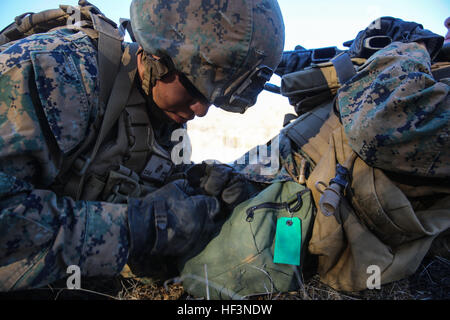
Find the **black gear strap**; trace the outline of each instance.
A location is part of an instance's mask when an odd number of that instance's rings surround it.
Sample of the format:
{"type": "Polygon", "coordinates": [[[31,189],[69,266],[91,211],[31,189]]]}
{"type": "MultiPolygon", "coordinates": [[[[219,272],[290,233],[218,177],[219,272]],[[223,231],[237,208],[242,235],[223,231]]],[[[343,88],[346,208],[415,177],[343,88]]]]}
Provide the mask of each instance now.
{"type": "Polygon", "coordinates": [[[157,200],[154,204],[154,218],[156,233],[156,241],[153,249],[153,253],[157,254],[159,252],[165,247],[168,242],[168,229],[167,231],[168,223],[168,219],[166,206],[166,202],[163,200],[157,200]]]}

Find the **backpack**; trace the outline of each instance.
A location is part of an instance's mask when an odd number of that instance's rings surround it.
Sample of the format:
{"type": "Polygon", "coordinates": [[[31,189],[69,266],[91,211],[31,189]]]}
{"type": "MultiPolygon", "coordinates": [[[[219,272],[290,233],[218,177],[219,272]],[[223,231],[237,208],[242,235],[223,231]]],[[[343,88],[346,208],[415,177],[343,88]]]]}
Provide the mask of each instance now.
{"type": "MultiPolygon", "coordinates": [[[[308,249],[311,254],[318,256],[318,271],[321,281],[337,290],[356,291],[367,289],[373,266],[379,270],[380,285],[405,278],[415,272],[436,239],[442,239],[448,243],[450,190],[445,183],[439,185],[429,184],[423,179],[415,179],[387,172],[369,165],[359,158],[349,144],[340,116],[335,109],[336,100],[334,97],[341,86],[352,81],[341,81],[338,68],[332,63],[315,64],[283,76],[281,91],[295,107],[298,115],[294,121],[287,123],[283,131],[291,140],[301,154],[308,159],[311,169],[307,178],[307,187],[311,190],[318,212],[316,216],[308,249]]],[[[434,63],[431,69],[434,78],[440,81],[448,81],[450,67],[448,61],[434,63]]],[[[362,60],[351,59],[359,73],[362,60]]],[[[448,245],[443,251],[448,256],[448,245]]],[[[360,79],[360,74],[352,79],[360,79]]]]}
{"type": "Polygon", "coordinates": [[[190,295],[212,299],[243,299],[252,295],[271,294],[277,292],[285,292],[299,289],[302,283],[301,272],[307,249],[307,245],[314,219],[314,207],[310,190],[304,186],[293,181],[279,181],[271,184],[254,197],[238,205],[233,211],[223,225],[220,231],[198,255],[190,258],[182,265],[180,274],[184,288],[190,295]],[[287,261],[281,257],[285,250],[295,252],[287,252],[287,261]],[[288,248],[294,241],[301,247],[288,248]],[[296,227],[294,219],[298,218],[296,227]]]}
{"type": "MultiPolygon", "coordinates": [[[[291,148],[291,141],[298,146],[300,138],[306,141],[320,129],[330,113],[332,104],[326,105],[311,112],[302,112],[302,118],[316,119],[308,126],[288,126],[279,134],[281,168],[275,176],[267,176],[255,172],[262,172],[260,167],[250,165],[243,168],[234,167],[249,179],[258,182],[268,183],[268,186],[255,196],[237,206],[232,212],[218,233],[199,254],[185,259],[181,264],[180,273],[184,288],[188,293],[194,296],[215,299],[243,299],[251,296],[299,290],[302,285],[302,272],[307,258],[308,244],[311,234],[316,212],[311,191],[300,178],[302,170],[301,162],[307,157],[296,156],[291,148]],[[299,264],[279,263],[277,250],[284,250],[289,242],[296,242],[295,237],[300,237],[300,246],[295,254],[300,258],[299,264]],[[279,240],[283,235],[285,230],[280,225],[289,217],[299,218],[300,229],[295,233],[289,235],[285,241],[279,240]],[[287,180],[284,168],[290,176],[287,180]]],[[[351,63],[349,56],[343,56],[341,60],[333,63],[323,62],[313,68],[291,74],[291,78],[283,77],[282,81],[281,94],[292,98],[291,103],[306,100],[318,96],[320,100],[327,100],[336,93],[339,82],[334,68],[343,68],[342,64],[351,63]]]]}
{"type": "MultiPolygon", "coordinates": [[[[307,159],[308,165],[306,186],[293,176],[293,181],[275,181],[257,195],[236,207],[219,232],[200,253],[185,260],[181,268],[181,277],[185,290],[193,296],[215,299],[242,299],[254,295],[291,291],[301,287],[301,274],[307,252],[318,256],[318,271],[321,281],[338,290],[365,290],[368,277],[367,271],[373,264],[380,267],[382,284],[401,279],[415,270],[434,239],[448,228],[447,197],[436,204],[436,211],[416,211],[404,192],[380,170],[370,167],[357,157],[346,139],[339,117],[333,110],[335,106],[334,97],[340,87],[356,74],[358,67],[364,64],[365,59],[351,59],[344,51],[328,61],[312,64],[306,68],[283,75],[280,92],[295,106],[297,112],[296,121],[287,121],[279,136],[283,139],[288,138],[284,145],[292,145],[292,150],[280,146],[280,150],[288,149],[294,160],[294,171],[298,173],[302,160],[307,159]],[[277,235],[276,221],[290,216],[285,204],[287,199],[294,199],[297,193],[302,193],[302,208],[293,215],[299,217],[302,225],[301,231],[300,266],[274,263],[277,235]],[[255,218],[250,222],[246,220],[249,213],[255,218]],[[424,224],[418,223],[417,217],[423,218],[424,224]],[[401,228],[395,229],[395,220],[401,228]],[[253,212],[253,207],[262,210],[253,212]],[[283,208],[276,211],[272,207],[283,208]],[[405,217],[400,225],[400,217],[405,217]]],[[[251,180],[262,182],[259,176],[252,177],[252,168],[247,171],[243,170],[251,180]]]]}

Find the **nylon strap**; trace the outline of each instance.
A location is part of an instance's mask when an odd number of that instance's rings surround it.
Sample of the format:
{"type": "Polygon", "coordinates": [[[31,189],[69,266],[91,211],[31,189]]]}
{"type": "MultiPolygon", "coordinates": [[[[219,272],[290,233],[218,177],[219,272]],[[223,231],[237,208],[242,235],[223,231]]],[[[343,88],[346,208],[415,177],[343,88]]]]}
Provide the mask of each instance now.
{"type": "Polygon", "coordinates": [[[91,17],[94,25],[94,29],[99,32],[98,47],[98,52],[99,74],[102,81],[100,87],[100,101],[106,104],[112,88],[114,84],[113,79],[115,79],[120,62],[120,56],[117,52],[121,52],[121,46],[123,39],[118,30],[116,29],[99,15],[91,13],[91,17]]]}
{"type": "Polygon", "coordinates": [[[119,72],[115,80],[102,122],[98,136],[93,149],[90,155],[84,159],[77,158],[82,163],[81,168],[78,165],[79,176],[73,175],[74,178],[67,182],[65,190],[66,194],[75,195],[75,199],[79,201],[81,194],[85,176],[88,168],[96,156],[100,146],[108,133],[114,125],[125,107],[133,84],[137,69],[136,53],[138,48],[138,43],[128,45],[122,57],[122,61],[119,72]]]}
{"type": "Polygon", "coordinates": [[[154,202],[154,217],[156,233],[156,239],[155,244],[153,250],[156,253],[160,252],[168,242],[168,229],[167,231],[168,224],[168,220],[167,213],[166,204],[164,200],[158,200],[154,202]]]}
{"type": "Polygon", "coordinates": [[[299,149],[303,147],[311,138],[315,137],[322,127],[323,123],[327,120],[332,109],[332,103],[328,103],[310,112],[308,112],[301,116],[295,121],[283,129],[288,137],[294,142],[299,149]]]}
{"type": "Polygon", "coordinates": [[[345,52],[340,54],[331,60],[335,68],[340,84],[342,85],[345,83],[356,74],[356,72],[352,61],[348,53],[345,52]]]}
{"type": "Polygon", "coordinates": [[[450,66],[442,68],[440,68],[433,71],[432,72],[434,78],[438,81],[439,81],[445,78],[450,78],[450,66]]]}

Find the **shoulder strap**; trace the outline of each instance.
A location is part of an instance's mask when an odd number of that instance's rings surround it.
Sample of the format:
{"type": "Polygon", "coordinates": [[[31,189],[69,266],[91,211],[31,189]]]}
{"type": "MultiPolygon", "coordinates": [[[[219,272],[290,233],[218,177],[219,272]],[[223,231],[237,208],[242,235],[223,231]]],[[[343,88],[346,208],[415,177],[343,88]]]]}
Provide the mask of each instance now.
{"type": "MultiPolygon", "coordinates": [[[[88,168],[96,156],[100,146],[104,139],[116,122],[127,103],[128,98],[133,84],[137,69],[137,64],[136,55],[138,48],[138,44],[132,43],[126,48],[122,58],[119,73],[115,79],[102,122],[95,144],[91,152],[88,156],[84,156],[79,153],[74,157],[73,161],[68,160],[66,165],[63,169],[64,173],[71,169],[76,173],[75,178],[68,181],[65,187],[65,194],[69,194],[74,196],[77,201],[80,197],[85,176],[88,168]]],[[[86,149],[82,146],[80,150],[86,149]]]]}
{"type": "Polygon", "coordinates": [[[446,78],[450,78],[450,65],[448,65],[448,66],[436,69],[432,71],[433,77],[438,81],[439,81],[446,78]]]}
{"type": "Polygon", "coordinates": [[[14,22],[9,25],[0,32],[0,45],[23,38],[32,34],[37,33],[35,28],[39,28],[39,25],[44,24],[52,25],[54,27],[65,24],[67,20],[68,14],[64,10],[60,9],[53,9],[49,10],[46,10],[38,13],[28,12],[25,13],[16,17],[14,22]]]}
{"type": "Polygon", "coordinates": [[[91,16],[95,30],[97,30],[99,34],[98,43],[98,60],[100,84],[100,101],[106,105],[120,64],[121,54],[122,50],[121,49],[123,38],[119,32],[119,30],[112,25],[103,15],[95,14],[91,12],[91,16]]]}
{"type": "Polygon", "coordinates": [[[343,52],[335,57],[331,60],[332,63],[335,68],[337,76],[339,80],[340,85],[343,85],[345,83],[356,74],[356,71],[352,61],[349,54],[347,52],[343,52]]]}

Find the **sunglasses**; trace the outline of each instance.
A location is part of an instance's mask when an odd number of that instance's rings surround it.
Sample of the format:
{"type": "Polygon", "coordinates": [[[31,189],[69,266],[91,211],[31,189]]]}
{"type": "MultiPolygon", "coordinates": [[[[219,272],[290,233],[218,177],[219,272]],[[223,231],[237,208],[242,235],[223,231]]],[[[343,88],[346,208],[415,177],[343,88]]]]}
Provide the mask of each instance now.
{"type": "Polygon", "coordinates": [[[192,97],[193,98],[197,100],[201,103],[207,105],[211,105],[210,101],[199,91],[183,73],[179,72],[178,71],[179,80],[180,82],[187,91],[192,97]]]}
{"type": "Polygon", "coordinates": [[[247,109],[255,104],[258,95],[264,88],[265,83],[270,80],[273,74],[273,70],[265,65],[259,65],[251,72],[250,72],[233,91],[216,99],[213,103],[206,98],[191,82],[183,73],[178,73],[180,82],[192,97],[207,105],[215,104],[217,106],[227,111],[237,113],[244,113],[247,109]]]}

